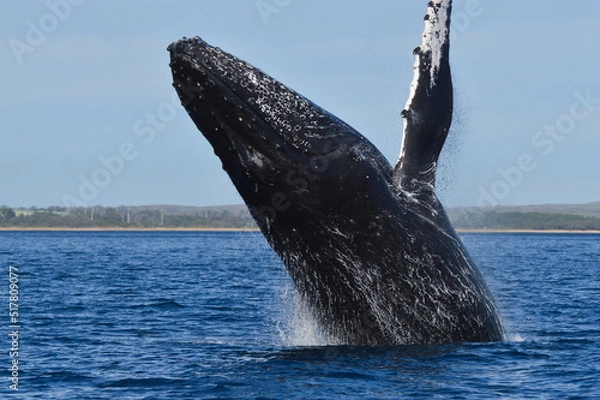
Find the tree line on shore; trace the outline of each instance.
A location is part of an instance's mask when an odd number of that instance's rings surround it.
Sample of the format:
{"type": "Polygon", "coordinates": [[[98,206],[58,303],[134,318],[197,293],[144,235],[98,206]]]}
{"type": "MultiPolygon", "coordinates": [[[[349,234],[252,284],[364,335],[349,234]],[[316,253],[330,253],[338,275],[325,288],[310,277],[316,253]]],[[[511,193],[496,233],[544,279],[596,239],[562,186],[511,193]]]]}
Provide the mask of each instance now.
{"type": "MultiPolygon", "coordinates": [[[[255,223],[247,210],[238,208],[207,208],[200,211],[182,211],[176,208],[170,212],[167,208],[155,207],[138,208],[120,207],[116,208],[108,207],[72,208],[50,207],[46,209],[13,209],[2,205],[0,209],[0,227],[11,228],[134,228],[256,228],[255,223]]],[[[463,229],[507,230],[600,230],[600,218],[589,216],[535,212],[500,212],[491,209],[491,211],[475,212],[470,211],[451,215],[451,221],[456,228],[463,229]]]]}
{"type": "Polygon", "coordinates": [[[0,209],[0,227],[31,228],[113,228],[251,228],[256,227],[248,212],[237,212],[230,210],[208,210],[187,214],[173,214],[162,208],[152,209],[145,209],[122,207],[115,208],[111,207],[71,208],[53,207],[42,209],[14,210],[3,205],[0,209]]]}
{"type": "Polygon", "coordinates": [[[480,213],[465,213],[453,219],[452,222],[455,227],[463,229],[509,230],[580,230],[584,231],[591,230],[600,230],[600,218],[570,214],[558,214],[535,212],[507,212],[488,211],[480,213]]]}

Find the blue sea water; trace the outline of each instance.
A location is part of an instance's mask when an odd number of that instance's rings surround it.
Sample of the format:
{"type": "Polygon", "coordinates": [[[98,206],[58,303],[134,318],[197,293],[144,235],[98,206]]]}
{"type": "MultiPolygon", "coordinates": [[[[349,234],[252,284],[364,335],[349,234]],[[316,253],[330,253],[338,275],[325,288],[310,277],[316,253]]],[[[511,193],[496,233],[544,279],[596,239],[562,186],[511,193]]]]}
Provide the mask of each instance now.
{"type": "Polygon", "coordinates": [[[145,232],[0,232],[0,298],[2,335],[0,339],[0,397],[35,399],[376,399],[420,398],[463,399],[509,398],[522,399],[600,399],[600,235],[518,234],[464,234],[464,241],[481,268],[495,296],[509,332],[509,340],[498,343],[471,343],[429,346],[339,347],[320,344],[309,323],[294,311],[293,288],[287,274],[260,234],[248,233],[145,232]],[[10,357],[9,266],[18,267],[18,357],[10,357]],[[18,391],[10,390],[11,363],[18,359],[18,391]]]}

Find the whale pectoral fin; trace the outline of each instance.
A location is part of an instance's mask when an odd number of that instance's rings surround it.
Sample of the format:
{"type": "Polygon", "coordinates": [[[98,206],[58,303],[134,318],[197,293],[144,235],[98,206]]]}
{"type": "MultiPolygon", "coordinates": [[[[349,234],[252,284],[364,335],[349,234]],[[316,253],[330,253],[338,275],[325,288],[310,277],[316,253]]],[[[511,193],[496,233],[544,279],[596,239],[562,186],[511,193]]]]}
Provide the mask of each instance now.
{"type": "Polygon", "coordinates": [[[451,125],[453,104],[453,93],[449,61],[451,0],[436,0],[430,2],[425,20],[425,28],[421,46],[414,50],[415,57],[414,76],[410,89],[410,95],[402,114],[404,125],[402,147],[399,160],[395,168],[394,179],[400,186],[409,188],[416,183],[435,185],[437,161],[451,125]]]}

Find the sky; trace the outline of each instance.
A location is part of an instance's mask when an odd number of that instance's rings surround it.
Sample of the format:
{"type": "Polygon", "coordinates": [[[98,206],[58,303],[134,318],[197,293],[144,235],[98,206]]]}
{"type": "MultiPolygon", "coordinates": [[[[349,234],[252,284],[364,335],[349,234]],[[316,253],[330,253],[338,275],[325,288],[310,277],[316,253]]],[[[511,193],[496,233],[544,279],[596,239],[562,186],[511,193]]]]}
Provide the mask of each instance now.
{"type": "MultiPolygon", "coordinates": [[[[0,22],[0,91],[0,204],[17,207],[169,204],[203,206],[242,203],[240,198],[211,148],[174,96],[166,46],[184,36],[199,36],[258,67],[349,123],[376,145],[393,164],[400,151],[402,124],[400,113],[408,98],[413,63],[412,50],[419,45],[428,0],[327,0],[148,0],[144,1],[120,0],[29,0],[25,2],[4,2],[0,22]]],[[[454,0],[451,57],[455,90],[454,123],[438,167],[438,193],[446,206],[519,205],[553,203],[582,203],[600,201],[600,73],[600,49],[597,42],[600,19],[600,3],[580,0],[454,0]]]]}

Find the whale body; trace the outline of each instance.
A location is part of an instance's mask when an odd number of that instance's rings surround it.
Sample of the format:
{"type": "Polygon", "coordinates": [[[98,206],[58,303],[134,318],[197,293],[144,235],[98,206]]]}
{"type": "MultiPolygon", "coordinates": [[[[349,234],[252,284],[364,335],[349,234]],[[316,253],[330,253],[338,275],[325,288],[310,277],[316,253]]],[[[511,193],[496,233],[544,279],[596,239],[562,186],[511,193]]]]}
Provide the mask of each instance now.
{"type": "Polygon", "coordinates": [[[403,111],[404,133],[399,161],[394,168],[373,144],[349,125],[253,66],[196,37],[172,43],[169,47],[174,86],[187,112],[211,145],[267,240],[286,266],[301,300],[314,316],[324,336],[333,344],[364,345],[417,344],[503,340],[504,333],[500,317],[485,281],[448,219],[435,191],[435,176],[438,158],[449,130],[452,118],[452,86],[449,62],[451,0],[429,2],[422,44],[415,50],[416,64],[409,99],[403,111]]]}

